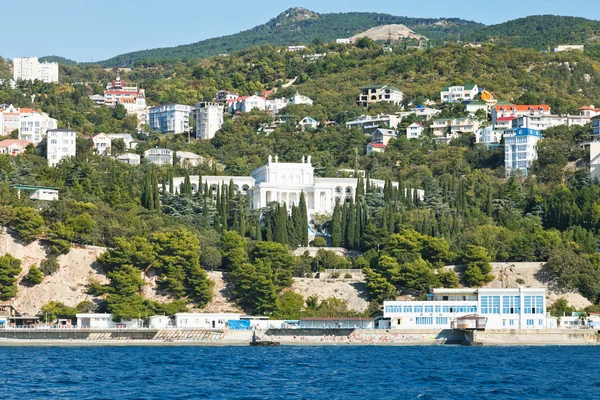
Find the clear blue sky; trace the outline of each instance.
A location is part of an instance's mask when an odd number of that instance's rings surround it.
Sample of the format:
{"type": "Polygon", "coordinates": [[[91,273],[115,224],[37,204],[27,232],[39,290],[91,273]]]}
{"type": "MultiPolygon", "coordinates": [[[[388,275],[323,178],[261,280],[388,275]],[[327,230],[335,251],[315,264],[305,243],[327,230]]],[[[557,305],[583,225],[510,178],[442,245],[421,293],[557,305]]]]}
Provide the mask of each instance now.
{"type": "Polygon", "coordinates": [[[26,2],[14,1],[3,1],[0,11],[4,16],[1,25],[5,38],[0,45],[0,56],[6,57],[58,55],[78,61],[100,61],[122,53],[152,48],[173,46],[191,43],[213,37],[236,33],[266,22],[288,8],[298,6],[321,13],[359,11],[379,12],[412,17],[458,17],[488,24],[494,24],[529,15],[550,14],[579,16],[594,19],[600,19],[600,0],[548,0],[538,1],[506,0],[497,2],[476,0],[428,0],[424,1],[386,0],[376,2],[361,0],[263,0],[254,1],[226,0],[217,1],[195,0],[107,0],[103,1],[83,0],[30,0],[26,2]]]}

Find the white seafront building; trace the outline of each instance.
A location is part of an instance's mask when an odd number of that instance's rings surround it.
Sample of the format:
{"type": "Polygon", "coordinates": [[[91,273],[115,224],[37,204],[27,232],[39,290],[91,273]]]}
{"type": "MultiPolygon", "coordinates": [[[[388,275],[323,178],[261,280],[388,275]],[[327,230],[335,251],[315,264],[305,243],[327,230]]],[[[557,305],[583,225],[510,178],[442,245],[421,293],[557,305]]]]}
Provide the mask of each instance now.
{"type": "MultiPolygon", "coordinates": [[[[250,176],[201,176],[202,182],[199,176],[190,176],[193,192],[197,191],[199,184],[207,184],[215,197],[219,185],[228,185],[233,182],[235,193],[241,192],[250,196],[252,209],[260,209],[266,207],[272,202],[284,203],[289,207],[299,204],[300,196],[304,193],[307,207],[308,215],[321,214],[332,214],[336,201],[342,202],[354,198],[358,182],[358,178],[327,178],[315,177],[314,168],[311,162],[311,157],[303,157],[300,163],[291,163],[279,162],[278,157],[269,157],[267,164],[253,171],[250,176]]],[[[385,181],[371,178],[370,183],[382,192],[385,181]]],[[[173,180],[175,191],[184,182],[184,177],[178,177],[173,180]]],[[[417,190],[417,195],[422,199],[424,195],[423,190],[417,190]]],[[[397,187],[397,183],[392,184],[397,187]]]]}
{"type": "Polygon", "coordinates": [[[428,301],[384,301],[384,319],[390,319],[390,328],[395,329],[452,329],[456,328],[457,319],[473,316],[485,319],[485,329],[544,329],[555,328],[555,319],[547,315],[546,288],[527,288],[522,287],[511,289],[472,288],[452,289],[434,289],[433,293],[428,296],[428,301]]]}

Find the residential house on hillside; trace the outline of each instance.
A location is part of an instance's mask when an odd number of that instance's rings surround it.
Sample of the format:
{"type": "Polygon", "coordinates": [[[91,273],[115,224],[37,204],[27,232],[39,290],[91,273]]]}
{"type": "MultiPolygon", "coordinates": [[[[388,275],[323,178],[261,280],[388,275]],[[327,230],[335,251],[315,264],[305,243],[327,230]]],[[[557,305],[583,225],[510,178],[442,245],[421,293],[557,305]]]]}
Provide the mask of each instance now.
{"type": "Polygon", "coordinates": [[[306,96],[299,94],[299,92],[295,92],[297,93],[289,100],[289,104],[298,105],[308,105],[312,106],[313,104],[313,100],[306,96]]]}
{"type": "Polygon", "coordinates": [[[369,134],[373,132],[379,128],[385,128],[396,129],[400,123],[402,119],[400,116],[387,114],[379,114],[375,116],[369,116],[365,115],[361,116],[354,120],[346,122],[346,127],[349,128],[357,127],[361,129],[365,134],[369,134]]]}
{"type": "Polygon", "coordinates": [[[92,137],[93,147],[99,155],[106,155],[110,154],[110,149],[112,144],[112,140],[106,133],[100,133],[92,137]]]}
{"type": "Polygon", "coordinates": [[[380,153],[384,152],[387,145],[382,143],[375,143],[371,142],[367,144],[366,149],[366,154],[369,155],[372,153],[380,153]]]}
{"type": "Polygon", "coordinates": [[[494,129],[498,130],[502,130],[509,129],[513,127],[513,121],[518,117],[514,116],[508,116],[506,117],[500,117],[496,118],[496,122],[493,126],[494,129]]]}
{"type": "Polygon", "coordinates": [[[537,157],[536,143],[542,138],[541,131],[528,128],[514,128],[504,131],[505,153],[505,171],[506,177],[510,177],[513,172],[520,171],[526,176],[532,163],[537,157]]]}
{"type": "Polygon", "coordinates": [[[47,117],[47,114],[39,113],[35,109],[31,108],[23,108],[25,107],[18,108],[11,105],[5,106],[0,110],[0,117],[3,119],[1,124],[3,129],[0,135],[8,135],[14,131],[20,129],[20,123],[21,119],[31,116],[35,114],[41,114],[47,117]]]}
{"type": "Polygon", "coordinates": [[[453,135],[458,135],[464,133],[474,133],[479,128],[480,124],[478,120],[468,117],[464,118],[439,118],[433,120],[431,127],[434,136],[439,137],[449,137],[453,135]]]}
{"type": "Polygon", "coordinates": [[[228,100],[228,112],[232,114],[239,112],[244,113],[249,112],[255,109],[262,111],[266,111],[266,98],[260,96],[254,95],[252,96],[245,96],[239,97],[234,100],[228,100]]]}
{"type": "Polygon", "coordinates": [[[146,102],[145,93],[145,89],[139,89],[137,96],[134,98],[129,97],[125,98],[120,98],[117,100],[118,104],[122,104],[125,108],[128,115],[135,115],[138,120],[138,124],[137,129],[140,133],[148,120],[148,108],[146,102]]]}
{"type": "Polygon", "coordinates": [[[120,162],[131,165],[140,165],[141,159],[140,155],[131,153],[124,153],[117,156],[116,159],[120,162]]]}
{"type": "Polygon", "coordinates": [[[597,108],[593,105],[589,105],[591,106],[586,106],[582,107],[579,109],[580,113],[580,115],[590,117],[594,117],[598,115],[600,115],[600,108],[597,108]]]}
{"type": "Polygon", "coordinates": [[[503,105],[497,105],[492,108],[492,123],[497,129],[498,127],[496,122],[498,118],[515,117],[520,117],[526,115],[533,116],[537,116],[550,115],[550,106],[545,104],[531,105],[517,105],[511,104],[507,105],[501,104],[503,105]]]}
{"type": "Polygon", "coordinates": [[[216,93],[215,97],[215,101],[221,103],[226,103],[231,100],[235,100],[239,98],[239,94],[234,92],[230,92],[225,90],[221,90],[216,93]]]}
{"type": "Polygon", "coordinates": [[[360,92],[361,92],[356,101],[357,105],[362,107],[366,107],[370,104],[385,102],[392,103],[398,105],[402,104],[403,100],[403,93],[396,87],[388,85],[373,85],[369,86],[364,86],[359,88],[360,92]]]}
{"type": "Polygon", "coordinates": [[[123,133],[113,133],[111,134],[107,134],[107,135],[111,140],[112,141],[120,139],[121,141],[122,139],[125,144],[125,149],[134,149],[137,147],[138,141],[134,140],[131,134],[123,133]]]}
{"type": "Polygon", "coordinates": [[[267,99],[265,103],[265,110],[270,112],[273,113],[278,113],[289,104],[288,100],[284,98],[277,98],[273,99],[267,99]]]}
{"type": "Polygon", "coordinates": [[[560,45],[554,48],[554,52],[574,51],[584,51],[585,46],[583,45],[560,45]]]}
{"type": "Polygon", "coordinates": [[[31,142],[24,140],[10,139],[0,141],[0,154],[17,155],[24,153],[27,147],[31,142]]]}
{"type": "Polygon", "coordinates": [[[375,143],[379,143],[387,145],[391,139],[399,137],[398,136],[396,130],[379,128],[373,132],[372,137],[372,142],[375,143]]]}
{"type": "Polygon", "coordinates": [[[36,145],[40,143],[46,136],[46,132],[50,129],[57,129],[58,125],[58,121],[42,114],[31,114],[33,115],[26,116],[20,119],[19,124],[19,139],[28,141],[33,143],[36,145]]]}
{"type": "Polygon", "coordinates": [[[150,163],[161,166],[164,165],[173,165],[174,156],[173,158],[174,153],[171,149],[158,148],[155,148],[144,151],[144,158],[150,163]]]}
{"type": "Polygon", "coordinates": [[[487,114],[489,111],[489,104],[483,101],[478,101],[472,100],[474,101],[471,101],[466,104],[465,111],[471,115],[474,115],[477,111],[482,110],[487,114]]]}
{"type": "Polygon", "coordinates": [[[315,119],[311,117],[307,116],[301,120],[298,124],[302,129],[302,130],[311,129],[317,129],[319,122],[315,119]]]}
{"type": "Polygon", "coordinates": [[[70,157],[76,157],[76,133],[74,130],[66,129],[53,129],[47,131],[47,158],[49,166],[55,166],[59,164],[61,160],[70,157]]]}
{"type": "Polygon", "coordinates": [[[418,105],[418,106],[411,108],[409,113],[407,114],[413,113],[418,117],[423,119],[428,120],[434,117],[440,113],[441,113],[441,110],[432,108],[426,106],[418,105]]]}
{"type": "MultiPolygon", "coordinates": [[[[116,79],[108,83],[104,92],[104,105],[111,107],[116,106],[121,100],[128,99],[135,101],[140,93],[140,91],[136,85],[126,86],[122,80],[121,82],[120,76],[117,76],[116,79]]],[[[144,103],[145,101],[145,95],[144,97],[144,103]]]]}
{"type": "Polygon", "coordinates": [[[415,122],[411,124],[406,128],[407,138],[410,139],[417,139],[421,138],[423,133],[424,129],[423,125],[417,122],[415,122]]]}
{"type": "Polygon", "coordinates": [[[175,156],[178,160],[180,166],[185,168],[196,167],[204,162],[204,157],[198,155],[190,152],[182,151],[175,152],[175,156]]]}
{"type": "Polygon", "coordinates": [[[190,132],[189,119],[193,107],[187,105],[179,104],[165,104],[149,108],[148,113],[150,127],[155,131],[159,131],[163,133],[168,133],[181,134],[190,132]]]}
{"type": "Polygon", "coordinates": [[[501,142],[503,135],[504,130],[500,129],[495,129],[491,126],[487,126],[487,127],[479,129],[475,132],[476,143],[487,145],[497,145],[501,142]]]}
{"type": "Polygon", "coordinates": [[[600,179],[600,142],[596,141],[590,142],[590,169],[591,177],[600,179]]]}
{"type": "Polygon", "coordinates": [[[446,86],[441,90],[440,95],[441,101],[446,103],[453,102],[457,102],[468,101],[473,100],[478,93],[479,93],[477,85],[473,84],[464,84],[466,85],[446,86]]]}

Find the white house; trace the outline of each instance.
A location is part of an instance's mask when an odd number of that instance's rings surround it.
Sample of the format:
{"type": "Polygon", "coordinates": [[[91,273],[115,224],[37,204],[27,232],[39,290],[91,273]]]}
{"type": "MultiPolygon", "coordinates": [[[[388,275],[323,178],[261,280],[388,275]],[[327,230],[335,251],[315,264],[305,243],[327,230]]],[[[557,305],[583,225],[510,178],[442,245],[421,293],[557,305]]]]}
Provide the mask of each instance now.
{"type": "MultiPolygon", "coordinates": [[[[327,178],[315,177],[311,157],[303,157],[300,163],[289,163],[279,162],[278,157],[269,156],[267,164],[253,171],[250,176],[202,176],[202,185],[207,184],[215,199],[219,185],[228,185],[233,182],[235,192],[249,195],[251,208],[255,210],[264,208],[273,202],[285,203],[291,210],[292,205],[298,205],[302,192],[306,200],[307,214],[311,216],[316,213],[323,214],[332,214],[336,201],[344,202],[354,197],[358,182],[357,178],[327,178]]],[[[385,181],[371,178],[370,183],[382,193],[385,181]]],[[[193,192],[197,191],[200,176],[190,176],[193,192]]],[[[174,187],[178,188],[185,181],[183,177],[173,178],[174,187]]],[[[417,190],[418,197],[423,198],[423,191],[417,190]]],[[[392,183],[396,188],[399,183],[392,183]]]]}
{"type": "Polygon", "coordinates": [[[299,92],[295,92],[297,93],[289,100],[289,104],[298,105],[308,105],[312,106],[313,104],[313,100],[306,96],[299,94],[299,92]]]}
{"type": "Polygon", "coordinates": [[[239,96],[239,94],[234,92],[230,92],[225,90],[219,90],[215,95],[215,101],[221,103],[225,103],[229,101],[230,100],[236,100],[239,96]]]}
{"type": "Polygon", "coordinates": [[[403,93],[396,87],[389,85],[372,85],[368,86],[359,87],[360,94],[357,98],[356,102],[358,106],[366,107],[370,104],[386,102],[398,105],[402,104],[403,100],[403,93]]]}
{"type": "Polygon", "coordinates": [[[192,107],[187,105],[179,104],[165,104],[149,108],[148,112],[149,124],[151,129],[165,133],[169,133],[180,134],[190,132],[189,119],[190,115],[192,112],[192,107]]]}
{"type": "Polygon", "coordinates": [[[284,98],[277,98],[273,99],[267,99],[265,103],[265,110],[274,113],[278,113],[284,108],[288,105],[288,100],[284,98]]]}
{"type": "Polygon", "coordinates": [[[486,126],[488,127],[478,129],[475,133],[475,138],[476,143],[479,143],[487,145],[499,144],[502,140],[504,131],[499,129],[495,129],[491,126],[486,126]]]}
{"type": "Polygon", "coordinates": [[[232,114],[239,112],[245,113],[251,111],[255,109],[262,111],[266,111],[266,98],[260,96],[254,95],[252,96],[243,96],[238,98],[234,100],[228,100],[228,112],[232,114]]]}
{"type": "Polygon", "coordinates": [[[59,162],[65,158],[76,156],[76,133],[74,130],[66,129],[53,129],[47,131],[47,158],[49,166],[56,166],[59,162]]]}
{"type": "Polygon", "coordinates": [[[517,170],[526,175],[532,163],[537,157],[536,143],[542,138],[540,131],[528,128],[512,128],[504,132],[505,152],[505,176],[509,178],[511,174],[517,170]]]}
{"type": "Polygon", "coordinates": [[[437,137],[442,137],[452,135],[459,135],[463,133],[475,133],[476,130],[479,129],[480,123],[478,120],[468,117],[464,118],[440,118],[433,120],[431,127],[433,132],[433,135],[437,137]]]}
{"type": "Polygon", "coordinates": [[[112,140],[110,141],[120,139],[125,143],[125,149],[134,149],[137,147],[137,143],[133,138],[131,134],[123,133],[114,133],[110,134],[106,135],[112,140]]]}
{"type": "Polygon", "coordinates": [[[117,102],[125,107],[127,114],[132,115],[136,115],[138,122],[138,131],[142,131],[144,126],[148,120],[148,109],[145,96],[145,89],[139,89],[137,95],[134,97],[118,97],[117,102]]]}
{"type": "Polygon", "coordinates": [[[133,165],[140,165],[141,159],[140,155],[131,153],[124,153],[122,154],[121,154],[116,157],[117,161],[119,161],[126,164],[133,165]]]}
{"type": "Polygon", "coordinates": [[[175,157],[178,158],[180,166],[189,168],[190,167],[195,167],[203,163],[205,159],[203,157],[193,153],[184,151],[175,151],[175,157]]]}
{"type": "Polygon", "coordinates": [[[546,288],[528,288],[522,287],[513,289],[491,289],[487,288],[473,289],[468,288],[458,289],[434,289],[433,294],[428,296],[428,301],[384,301],[384,318],[390,318],[392,329],[448,329],[457,328],[457,319],[468,316],[477,316],[485,318],[485,329],[545,329],[550,328],[552,323],[546,314],[546,288]]]}
{"type": "Polygon", "coordinates": [[[25,151],[27,146],[32,143],[26,140],[8,139],[0,141],[0,154],[17,155],[21,154],[25,151]]]}
{"type": "Polygon", "coordinates": [[[36,145],[40,143],[46,136],[46,132],[50,129],[57,129],[58,125],[57,120],[42,114],[31,114],[33,115],[26,116],[20,119],[19,124],[19,139],[26,140],[35,144],[36,145]]]}
{"type": "Polygon", "coordinates": [[[440,113],[441,113],[441,110],[420,105],[417,106],[410,109],[410,113],[414,113],[418,117],[428,120],[434,117],[440,113]]]}
{"type": "MultiPolygon", "coordinates": [[[[12,104],[7,106],[6,105],[0,106],[0,117],[2,118],[2,122],[0,122],[0,127],[2,127],[1,135],[7,135],[20,128],[20,123],[21,119],[31,116],[38,113],[35,109],[31,108],[20,108],[14,107],[12,104]]],[[[43,114],[41,115],[47,116],[47,114],[43,114]]]]}
{"type": "Polygon", "coordinates": [[[174,323],[172,318],[168,316],[162,315],[158,315],[160,316],[150,316],[148,321],[148,325],[150,329],[161,329],[172,328],[174,327],[174,323]]]}
{"type": "Polygon", "coordinates": [[[313,118],[308,116],[307,116],[301,120],[298,124],[302,129],[303,130],[309,129],[313,129],[313,130],[317,128],[319,124],[319,122],[313,118]]]}
{"type": "MultiPolygon", "coordinates": [[[[140,93],[140,91],[136,85],[129,84],[128,86],[121,81],[120,76],[117,76],[116,79],[108,83],[105,89],[103,98],[104,100],[104,105],[111,107],[113,107],[118,103],[125,99],[136,100],[136,99],[140,93]]],[[[90,99],[92,98],[90,95],[90,99]]],[[[145,97],[144,102],[145,104],[145,97]]],[[[143,90],[142,93],[143,96],[143,90]]]]}
{"type": "Polygon", "coordinates": [[[144,322],[140,319],[124,319],[117,322],[113,321],[113,316],[110,314],[104,313],[106,314],[76,314],[77,322],[77,328],[82,329],[130,329],[141,328],[144,322]]]}
{"type": "Polygon", "coordinates": [[[384,152],[387,145],[382,143],[377,143],[371,142],[367,144],[366,149],[366,154],[369,155],[372,153],[380,153],[384,152]]]}
{"type": "Polygon", "coordinates": [[[400,116],[387,114],[380,114],[373,116],[363,115],[352,121],[346,122],[346,127],[349,128],[357,127],[361,129],[364,133],[368,134],[373,132],[379,128],[383,128],[396,129],[400,123],[402,119],[400,116]]]}
{"type": "Polygon", "coordinates": [[[545,104],[527,105],[501,104],[503,105],[497,105],[492,108],[492,124],[498,128],[497,123],[498,118],[505,117],[513,117],[517,118],[523,116],[535,116],[550,115],[550,106],[545,104]]]}
{"type": "Polygon", "coordinates": [[[173,165],[173,157],[174,151],[169,149],[159,148],[155,148],[144,151],[144,158],[149,162],[153,164],[161,166],[164,165],[173,165]]]}
{"type": "Polygon", "coordinates": [[[594,117],[598,115],[600,115],[600,108],[598,108],[593,105],[588,105],[590,106],[585,106],[580,108],[579,111],[580,111],[580,115],[590,117],[594,117]]]}
{"type": "Polygon", "coordinates": [[[239,320],[242,314],[228,313],[178,313],[174,315],[175,327],[182,329],[188,328],[203,329],[227,329],[229,325],[229,320],[239,320]]]}
{"type": "Polygon", "coordinates": [[[223,123],[223,107],[220,103],[204,102],[200,102],[195,105],[196,131],[196,138],[204,140],[212,139],[216,133],[221,127],[223,123]]]}
{"type": "Polygon", "coordinates": [[[306,46],[302,45],[299,45],[295,46],[289,46],[287,47],[287,51],[291,52],[295,52],[302,51],[306,50],[306,46]]]}
{"type": "Polygon", "coordinates": [[[100,133],[92,137],[93,147],[99,155],[105,155],[110,154],[111,144],[112,146],[112,140],[106,133],[100,133]]]}
{"type": "Polygon", "coordinates": [[[459,102],[467,100],[473,100],[478,93],[479,93],[477,85],[473,84],[464,84],[466,85],[446,86],[441,90],[440,95],[441,101],[446,103],[451,102],[459,102]]]}
{"type": "Polygon", "coordinates": [[[526,115],[512,119],[512,128],[528,128],[542,131],[549,128],[564,125],[569,126],[582,126],[590,122],[593,118],[579,115],[574,116],[568,115],[526,115]]]}
{"type": "Polygon", "coordinates": [[[37,57],[29,57],[17,58],[17,57],[13,59],[13,79],[16,81],[20,79],[23,80],[39,80],[48,83],[59,82],[59,70],[58,63],[50,63],[46,62],[40,63],[37,57]]]}
{"type": "Polygon", "coordinates": [[[415,122],[411,124],[406,128],[407,138],[410,139],[416,139],[421,138],[423,133],[424,129],[423,125],[417,122],[415,122]]]}
{"type": "Polygon", "coordinates": [[[336,43],[339,44],[351,44],[351,39],[349,38],[338,38],[337,40],[336,38],[336,43]]]}
{"type": "Polygon", "coordinates": [[[555,52],[574,51],[584,51],[585,46],[583,45],[559,45],[552,50],[555,52]]]}

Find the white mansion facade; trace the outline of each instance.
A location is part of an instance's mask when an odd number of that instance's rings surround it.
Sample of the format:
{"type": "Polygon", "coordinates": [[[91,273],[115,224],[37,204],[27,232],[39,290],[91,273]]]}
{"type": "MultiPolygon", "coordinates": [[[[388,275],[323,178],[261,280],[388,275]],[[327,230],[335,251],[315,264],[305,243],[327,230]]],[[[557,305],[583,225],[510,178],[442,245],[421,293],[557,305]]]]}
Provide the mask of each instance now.
{"type": "MultiPolygon", "coordinates": [[[[278,157],[269,157],[267,164],[253,171],[249,177],[231,176],[202,176],[202,182],[199,182],[200,176],[190,176],[193,191],[197,191],[199,184],[207,184],[215,197],[219,185],[228,185],[233,181],[235,191],[251,196],[251,209],[262,209],[272,202],[286,203],[287,206],[298,205],[301,194],[304,193],[309,216],[316,214],[331,214],[338,199],[341,203],[346,199],[354,198],[358,182],[358,178],[323,178],[314,176],[314,168],[311,162],[311,157],[303,157],[301,163],[289,163],[279,162],[278,157]]],[[[370,183],[382,191],[386,181],[371,179],[370,183]]],[[[173,180],[176,191],[185,179],[181,177],[173,180]]],[[[421,199],[424,194],[422,190],[418,190],[418,194],[421,199]]],[[[392,184],[397,187],[397,183],[392,184]]]]}

